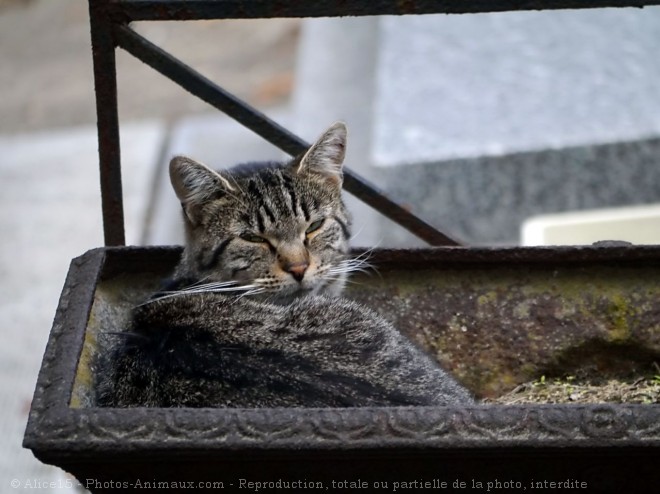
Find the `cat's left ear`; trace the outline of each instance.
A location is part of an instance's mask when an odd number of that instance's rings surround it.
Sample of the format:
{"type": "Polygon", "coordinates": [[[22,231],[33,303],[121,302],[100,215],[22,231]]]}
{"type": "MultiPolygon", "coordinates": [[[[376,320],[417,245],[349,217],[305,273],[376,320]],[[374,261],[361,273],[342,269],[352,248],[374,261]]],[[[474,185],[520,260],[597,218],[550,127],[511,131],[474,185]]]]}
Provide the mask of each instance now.
{"type": "Polygon", "coordinates": [[[307,173],[320,175],[327,179],[332,183],[340,187],[343,181],[342,167],[345,156],[347,133],[346,125],[342,122],[336,122],[321,135],[320,137],[294,166],[297,173],[307,173]]]}

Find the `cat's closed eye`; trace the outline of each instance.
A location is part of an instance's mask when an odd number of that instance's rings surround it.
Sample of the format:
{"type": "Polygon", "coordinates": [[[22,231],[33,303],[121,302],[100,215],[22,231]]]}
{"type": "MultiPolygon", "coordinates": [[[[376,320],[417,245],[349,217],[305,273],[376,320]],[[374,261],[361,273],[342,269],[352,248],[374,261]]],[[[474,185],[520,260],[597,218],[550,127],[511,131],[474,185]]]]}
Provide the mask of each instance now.
{"type": "Polygon", "coordinates": [[[325,221],[325,219],[321,219],[311,223],[304,233],[309,234],[310,234],[320,229],[323,225],[325,221]]]}
{"type": "Polygon", "coordinates": [[[249,233],[245,233],[245,234],[240,235],[240,238],[248,242],[255,243],[268,243],[268,240],[261,236],[254,234],[249,233]]]}

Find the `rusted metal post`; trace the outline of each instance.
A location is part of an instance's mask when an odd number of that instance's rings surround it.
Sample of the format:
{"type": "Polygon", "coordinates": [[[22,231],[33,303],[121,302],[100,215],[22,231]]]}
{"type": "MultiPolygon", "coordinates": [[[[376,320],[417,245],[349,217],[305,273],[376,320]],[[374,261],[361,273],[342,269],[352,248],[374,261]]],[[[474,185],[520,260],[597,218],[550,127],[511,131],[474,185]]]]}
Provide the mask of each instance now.
{"type": "Polygon", "coordinates": [[[90,20],[97,116],[99,160],[105,246],[117,246],[125,244],[123,203],[121,173],[120,150],[115,53],[115,45],[111,20],[105,9],[107,5],[106,0],[89,0],[90,20]]]}

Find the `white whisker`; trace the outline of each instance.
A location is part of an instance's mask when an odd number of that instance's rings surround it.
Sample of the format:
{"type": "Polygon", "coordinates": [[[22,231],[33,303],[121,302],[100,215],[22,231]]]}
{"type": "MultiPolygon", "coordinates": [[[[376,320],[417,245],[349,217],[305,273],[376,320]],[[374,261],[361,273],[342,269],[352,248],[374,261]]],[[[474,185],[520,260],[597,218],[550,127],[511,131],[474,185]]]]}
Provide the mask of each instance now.
{"type": "Polygon", "coordinates": [[[249,291],[255,287],[252,285],[248,285],[244,286],[236,287],[214,288],[208,288],[197,290],[187,290],[183,292],[183,294],[208,293],[221,293],[240,292],[249,291]]]}
{"type": "Polygon", "coordinates": [[[358,260],[363,260],[367,261],[371,256],[375,250],[379,247],[380,241],[379,243],[372,247],[366,250],[359,255],[351,259],[358,260]]]}
{"type": "Polygon", "coordinates": [[[214,282],[202,284],[195,284],[188,287],[185,287],[177,291],[203,290],[207,289],[226,288],[240,288],[241,286],[235,281],[222,281],[218,282],[214,282]]]}
{"type": "Polygon", "coordinates": [[[255,288],[239,295],[235,298],[243,298],[243,297],[256,295],[262,293],[267,290],[261,288],[255,288]]]}
{"type": "Polygon", "coordinates": [[[175,292],[168,295],[159,296],[159,297],[152,298],[142,303],[135,306],[134,307],[134,308],[138,308],[159,301],[173,297],[177,296],[177,292],[175,292]]]}
{"type": "Polygon", "coordinates": [[[356,285],[364,285],[364,283],[347,278],[340,277],[336,276],[328,276],[323,278],[323,281],[332,283],[333,282],[343,282],[347,284],[356,285]]]}
{"type": "Polygon", "coordinates": [[[211,293],[236,293],[242,296],[254,293],[258,293],[262,289],[258,286],[253,284],[243,285],[238,285],[237,282],[231,281],[229,282],[217,282],[198,285],[194,285],[178,290],[161,292],[163,295],[148,300],[136,306],[136,308],[169,298],[192,294],[211,293]]]}
{"type": "Polygon", "coordinates": [[[366,259],[361,259],[357,258],[355,259],[350,259],[342,261],[335,266],[331,267],[327,270],[327,273],[332,274],[347,274],[355,272],[361,272],[367,274],[374,269],[372,265],[368,263],[366,259]]]}
{"type": "Polygon", "coordinates": [[[196,281],[190,285],[187,285],[185,288],[196,286],[201,284],[210,278],[210,275],[208,275],[196,281]]]}
{"type": "Polygon", "coordinates": [[[358,230],[356,232],[352,233],[351,237],[349,238],[349,242],[353,241],[364,229],[367,226],[364,224],[362,224],[358,230]]]}

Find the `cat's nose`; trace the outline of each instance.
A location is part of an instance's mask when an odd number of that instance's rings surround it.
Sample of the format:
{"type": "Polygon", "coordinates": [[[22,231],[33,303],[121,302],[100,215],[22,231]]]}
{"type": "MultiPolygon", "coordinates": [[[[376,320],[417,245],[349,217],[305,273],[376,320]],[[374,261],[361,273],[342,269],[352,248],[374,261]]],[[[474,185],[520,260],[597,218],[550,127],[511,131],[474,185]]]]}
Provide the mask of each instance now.
{"type": "Polygon", "coordinates": [[[285,265],[284,270],[292,275],[296,281],[301,282],[303,279],[306,271],[308,267],[308,263],[303,261],[304,262],[290,263],[285,265]]]}

